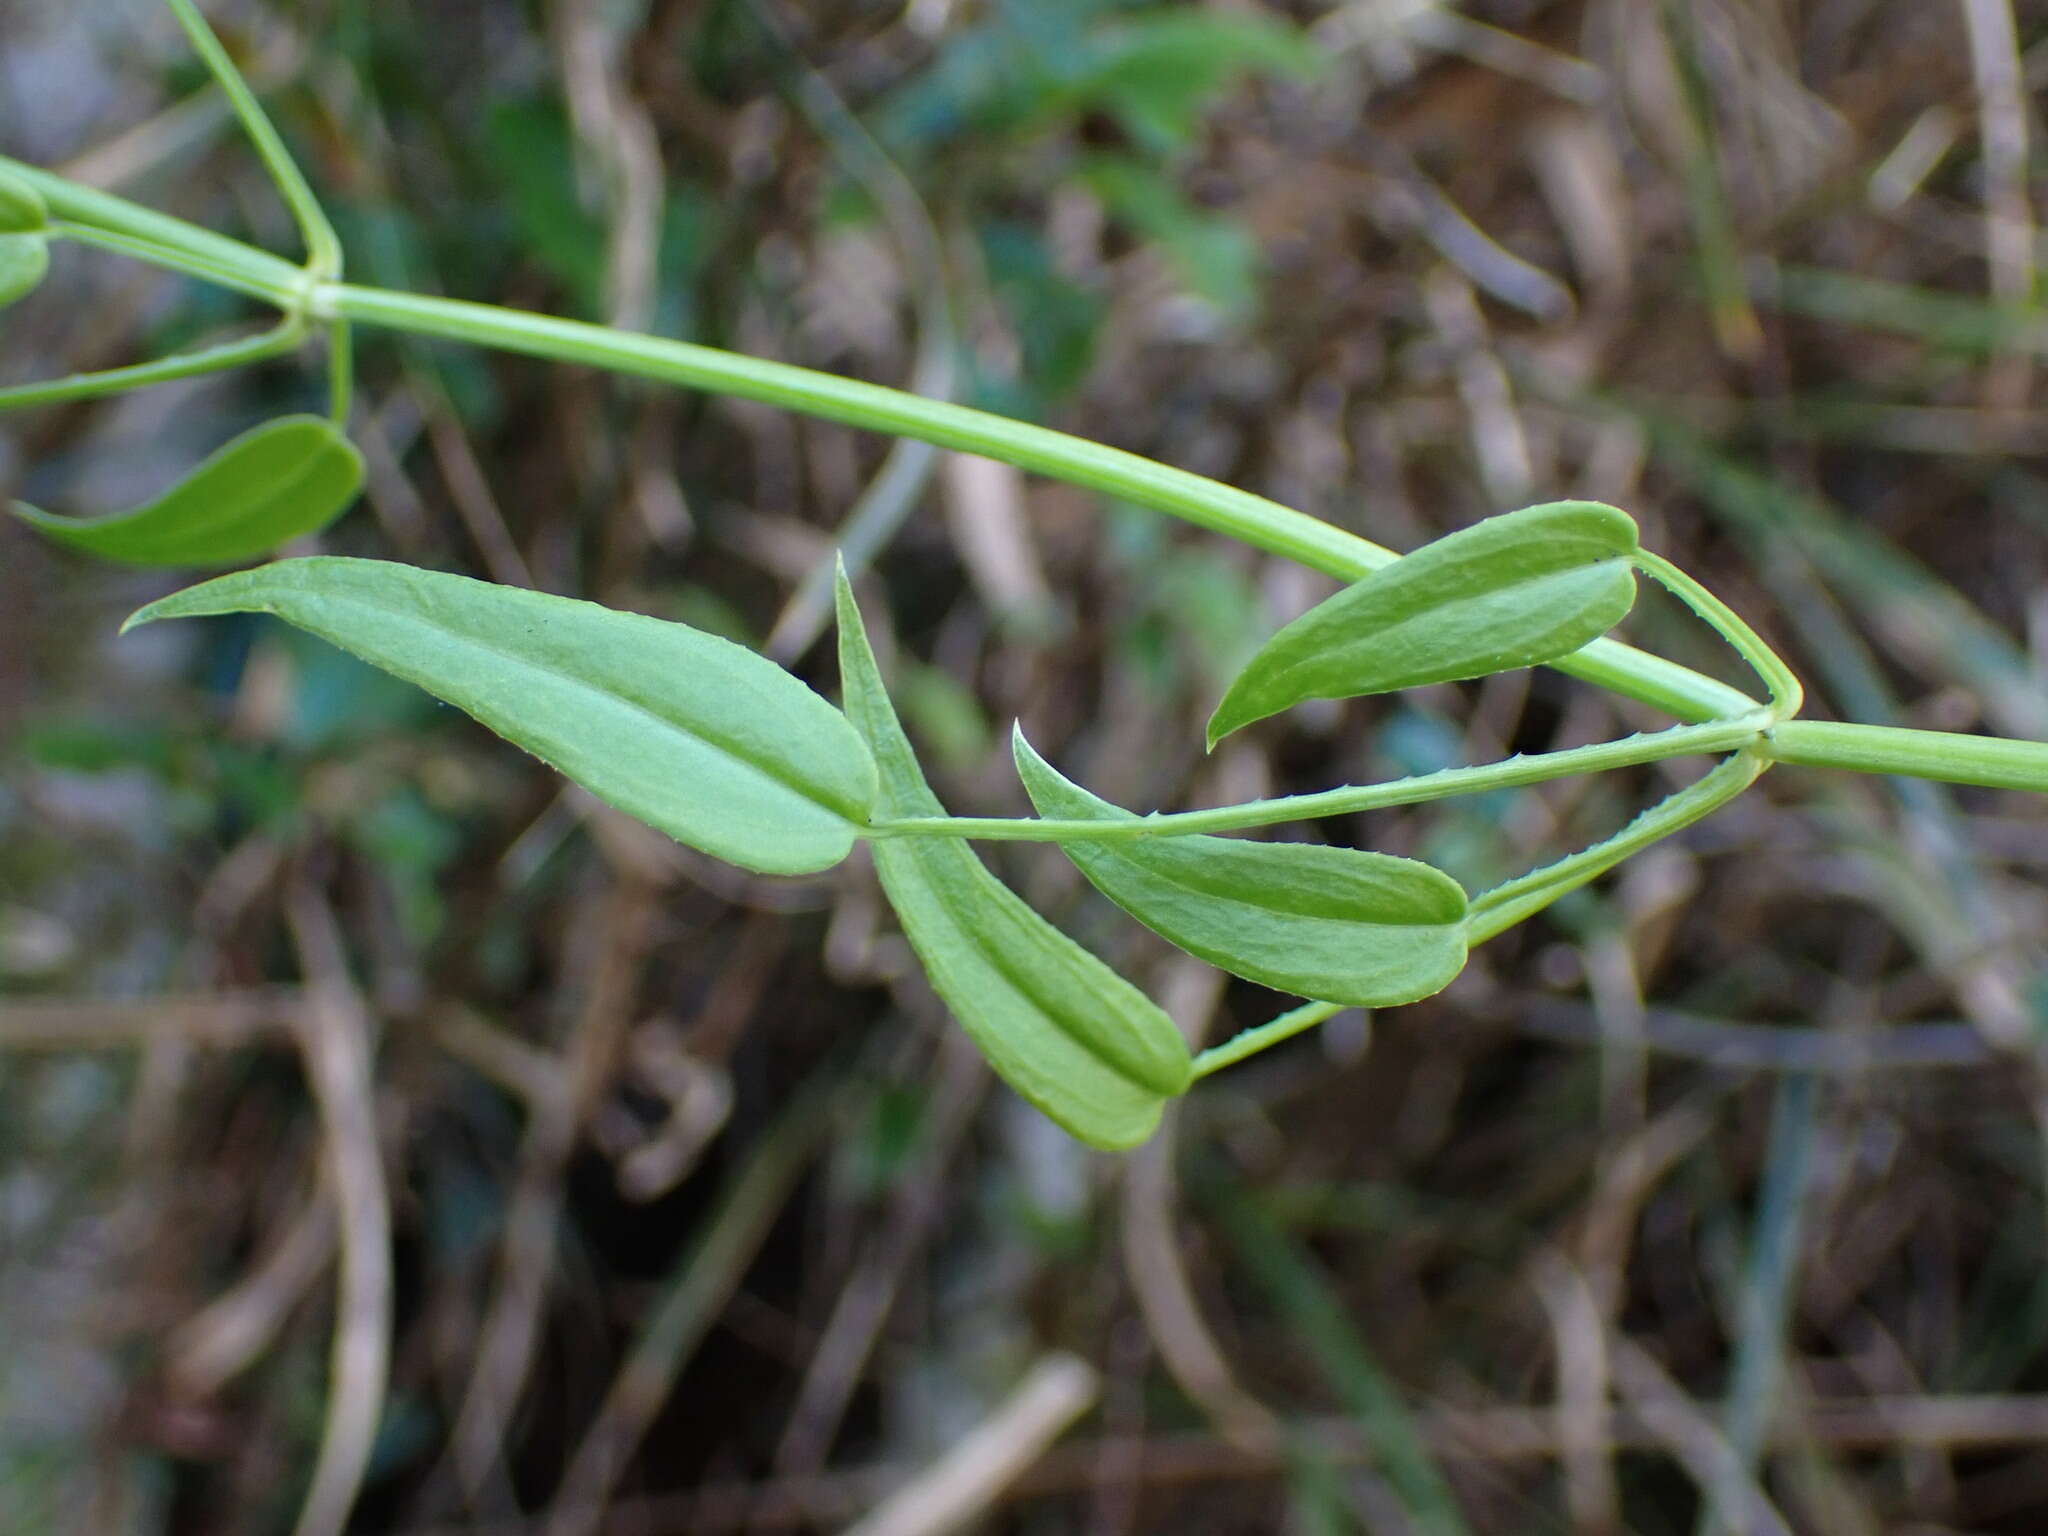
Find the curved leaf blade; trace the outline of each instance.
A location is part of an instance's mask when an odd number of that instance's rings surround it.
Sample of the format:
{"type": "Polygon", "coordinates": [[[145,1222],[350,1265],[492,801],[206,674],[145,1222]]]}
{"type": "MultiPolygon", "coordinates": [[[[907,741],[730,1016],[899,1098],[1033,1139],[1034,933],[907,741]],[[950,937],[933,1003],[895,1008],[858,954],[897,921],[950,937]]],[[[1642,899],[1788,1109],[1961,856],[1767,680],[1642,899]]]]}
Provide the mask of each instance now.
{"type": "Polygon", "coordinates": [[[34,233],[0,233],[0,309],[4,309],[32,292],[42,281],[48,270],[49,262],[47,237],[34,233]]]}
{"type": "MultiPolygon", "coordinates": [[[[1369,1008],[1419,1001],[1449,984],[1466,964],[1466,893],[1451,877],[1420,861],[1359,850],[1197,835],[1108,842],[1077,840],[1061,844],[1064,853],[1099,890],[1135,919],[1188,952],[1246,980],[1311,999],[1369,1008]]],[[[1032,748],[1019,727],[1013,737],[1014,757],[1028,794],[1042,817],[1064,820],[1142,820],[1066,779],[1032,748]]]]}
{"type": "Polygon", "coordinates": [[[1628,514],[1605,504],[1568,500],[1495,516],[1433,542],[1341,591],[1279,630],[1244,668],[1220,702],[1208,725],[1209,746],[1236,729],[1310,699],[1352,697],[1480,676],[1561,659],[1613,627],[1633,606],[1636,580],[1629,559],[1637,547],[1637,528],[1628,514]]]}
{"type": "Polygon", "coordinates": [[[54,540],[90,554],[139,565],[174,566],[236,563],[259,556],[284,543],[328,525],[357,498],[365,470],[358,450],[330,420],[304,414],[276,419],[242,434],[203,462],[168,492],[139,508],[101,518],[79,519],[54,515],[20,502],[11,504],[14,515],[54,540]]]}
{"type": "MultiPolygon", "coordinates": [[[[1096,1147],[1121,1150],[1150,1136],[1166,1099],[1186,1090],[1192,1061],[1181,1033],[1166,1014],[1099,959],[1054,928],[991,874],[962,839],[884,839],[871,844],[880,881],[935,989],[1004,1081],[1072,1135],[1096,1147]]],[[[836,593],[846,713],[869,744],[881,778],[877,813],[895,818],[946,814],[928,785],[887,695],[843,569],[836,593]]]]}
{"type": "Polygon", "coordinates": [[[583,602],[380,561],[318,557],[280,562],[215,579],[148,605],[124,627],[161,619],[243,612],[271,613],[451,703],[613,805],[688,845],[760,873],[799,874],[825,869],[845,858],[868,815],[876,785],[874,762],[841,712],[784,670],[746,648],[686,626],[583,602]]]}

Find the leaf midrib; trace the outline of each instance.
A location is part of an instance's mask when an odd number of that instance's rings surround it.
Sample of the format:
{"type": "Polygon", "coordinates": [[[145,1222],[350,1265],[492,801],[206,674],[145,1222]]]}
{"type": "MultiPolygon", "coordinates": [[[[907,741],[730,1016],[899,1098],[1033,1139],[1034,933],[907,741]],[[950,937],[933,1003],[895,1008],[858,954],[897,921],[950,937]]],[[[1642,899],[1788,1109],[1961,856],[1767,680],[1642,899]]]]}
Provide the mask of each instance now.
{"type": "MultiPolygon", "coordinates": [[[[1131,1086],[1147,1094],[1164,1097],[1164,1090],[1136,1075],[1122,1063],[1103,1053],[1080,1021],[1046,1000],[1034,984],[1034,975],[1026,968],[1005,963],[1002,951],[987,941],[978,925],[960,921],[936,881],[931,881],[938,914],[977,957],[1050,1025],[1096,1063],[1131,1086]]],[[[973,900],[1000,905],[1004,895],[1020,900],[970,851],[963,850],[972,867],[962,864],[962,872],[974,887],[973,900]]],[[[921,865],[949,855],[940,849],[891,849],[884,857],[902,853],[921,865]]],[[[1045,921],[1027,907],[1031,918],[1045,921]]]]}
{"type": "MultiPolygon", "coordinates": [[[[1109,864],[1121,859],[1175,888],[1210,900],[1225,901],[1252,910],[1300,920],[1403,931],[1427,932],[1458,927],[1464,920],[1463,914],[1450,920],[1423,922],[1398,922],[1297,911],[1263,904],[1241,896],[1218,892],[1193,883],[1159,864],[1141,861],[1141,849],[1099,846],[1078,840],[1064,850],[1078,861],[1082,858],[1109,864]]],[[[1066,810],[1077,818],[1116,823],[1141,822],[1146,818],[1102,800],[1059,774],[1050,764],[1043,764],[1045,772],[1059,780],[1054,792],[1070,795],[1076,804],[1066,810]]],[[[1209,846],[1230,841],[1201,834],[1175,840],[1209,846]]]]}
{"type": "MultiPolygon", "coordinates": [[[[864,814],[850,812],[819,795],[789,775],[738,750],[729,739],[717,733],[678,725],[641,701],[628,695],[596,689],[588,680],[557,666],[512,655],[464,636],[445,625],[422,617],[417,611],[394,606],[355,594],[323,594],[327,602],[352,603],[381,615],[415,620],[457,638],[461,643],[548,677],[596,692],[600,692],[659,725],[704,742],[748,770],[855,827],[868,825],[864,814]]],[[[276,608],[266,605],[260,610],[291,621],[276,608]]],[[[428,692],[434,692],[413,678],[407,678],[428,692]]],[[[354,650],[342,641],[332,641],[346,650],[354,650]]]]}

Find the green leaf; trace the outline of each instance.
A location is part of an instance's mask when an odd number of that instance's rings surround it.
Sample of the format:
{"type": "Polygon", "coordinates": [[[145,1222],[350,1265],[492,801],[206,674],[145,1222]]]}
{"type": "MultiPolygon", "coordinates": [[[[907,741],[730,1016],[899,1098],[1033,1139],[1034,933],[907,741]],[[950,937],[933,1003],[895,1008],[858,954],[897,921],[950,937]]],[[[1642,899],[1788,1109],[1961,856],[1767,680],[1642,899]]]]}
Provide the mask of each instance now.
{"type": "MultiPolygon", "coordinates": [[[[1191,1058],[1180,1032],[1167,1015],[1093,955],[1053,928],[987,870],[963,839],[886,837],[872,844],[878,876],[935,989],[1004,1080],[1068,1132],[1094,1146],[1112,1149],[1134,1146],[1152,1133],[1165,1099],[1183,1092],[1190,1080],[1191,1058]]],[[[879,814],[895,818],[946,814],[926,782],[883,684],[843,570],[837,588],[841,664],[848,716],[866,739],[880,773],[879,814]]]]}
{"type": "Polygon", "coordinates": [[[328,524],[355,500],[363,480],[363,462],[357,450],[332,422],[310,415],[276,419],[241,435],[206,460],[163,496],[131,511],[88,521],[56,516],[19,502],[11,504],[14,515],[61,543],[98,556],[149,566],[224,564],[247,560],[328,524]]]}
{"type": "Polygon", "coordinates": [[[1574,652],[1619,622],[1634,604],[1635,581],[1629,558],[1637,547],[1637,529],[1628,514],[1604,504],[1567,500],[1496,516],[1433,542],[1334,595],[1277,632],[1246,666],[1220,702],[1207,727],[1210,747],[1229,732],[1309,699],[1350,697],[1467,678],[1554,661],[1574,652]]]}
{"type": "Polygon", "coordinates": [[[1327,60],[1302,31],[1262,16],[1165,8],[1105,29],[1099,37],[1100,61],[1074,91],[1083,101],[1099,100],[1154,154],[1170,153],[1184,147],[1199,129],[1204,116],[1233,81],[1257,74],[1305,78],[1318,72],[1327,60]]]}
{"type": "MultiPolygon", "coordinates": [[[[1060,846],[1091,883],[1138,921],[1186,951],[1247,980],[1308,998],[1369,1008],[1414,1002],[1445,987],[1466,963],[1466,894],[1453,879],[1427,864],[1391,855],[1321,846],[1196,835],[1117,841],[1072,840],[1060,846]]],[[[1061,820],[1142,820],[1064,778],[1031,747],[1019,727],[1013,738],[1014,758],[1027,791],[1042,817],[1061,820]]]]}
{"type": "Polygon", "coordinates": [[[1109,211],[1160,248],[1190,290],[1228,316],[1249,312],[1257,302],[1261,251],[1249,229],[1230,218],[1202,210],[1185,195],[1174,179],[1151,164],[1130,155],[1100,154],[1089,156],[1077,169],[1077,178],[1101,199],[1109,211]]]}
{"type": "Polygon", "coordinates": [[[47,206],[40,191],[32,184],[12,173],[0,168],[0,234],[38,233],[47,229],[49,222],[47,206]]]}
{"type": "Polygon", "coordinates": [[[40,284],[48,269],[49,261],[46,236],[27,233],[0,233],[0,309],[4,309],[33,291],[40,284]]]}
{"type": "Polygon", "coordinates": [[[272,613],[451,703],[617,807],[692,847],[762,873],[795,874],[827,869],[844,858],[867,818],[876,785],[873,761],[844,716],[794,677],[752,651],[682,625],[572,600],[386,562],[325,557],[280,562],[216,579],[149,605],[127,622],[251,611],[272,613]]]}

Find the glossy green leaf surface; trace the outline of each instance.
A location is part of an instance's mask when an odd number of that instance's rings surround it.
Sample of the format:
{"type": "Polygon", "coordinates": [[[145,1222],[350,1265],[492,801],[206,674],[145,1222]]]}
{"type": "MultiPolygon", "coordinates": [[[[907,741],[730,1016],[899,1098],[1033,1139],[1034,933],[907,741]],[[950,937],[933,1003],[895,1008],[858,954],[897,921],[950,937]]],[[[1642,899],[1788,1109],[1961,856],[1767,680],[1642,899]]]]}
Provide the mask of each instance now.
{"type": "Polygon", "coordinates": [[[54,515],[16,501],[12,513],[54,540],[96,556],[149,566],[227,564],[251,559],[330,523],[356,499],[364,474],[362,456],[334,424],[317,416],[293,416],[272,420],[241,435],[199,465],[167,493],[134,510],[97,519],[78,519],[54,515]]]}
{"type": "Polygon", "coordinates": [[[0,233],[0,308],[4,308],[24,297],[40,284],[48,269],[49,260],[46,236],[27,233],[0,233]]]}
{"type": "Polygon", "coordinates": [[[781,875],[819,871],[843,859],[868,816],[876,785],[873,761],[843,714],[797,679],[753,651],[690,627],[587,603],[379,561],[320,557],[280,562],[216,579],[153,603],[129,619],[129,626],[158,619],[241,612],[269,612],[455,705],[611,804],[686,844],[748,869],[781,875]]]}
{"type": "Polygon", "coordinates": [[[1637,546],[1637,528],[1626,512],[1593,502],[1556,502],[1493,517],[1431,543],[1339,592],[1277,632],[1234,680],[1208,724],[1209,745],[1243,726],[1310,699],[1355,697],[1556,661],[1598,637],[1627,614],[1635,598],[1635,578],[1628,559],[1637,546]]]}
{"type": "MultiPolygon", "coordinates": [[[[1389,855],[1331,847],[1197,835],[1109,842],[1069,841],[1060,846],[1091,883],[1138,921],[1179,947],[1225,970],[1268,987],[1317,1000],[1372,1007],[1410,1003],[1445,987],[1466,963],[1466,894],[1454,880],[1428,864],[1389,855]]],[[[1030,746],[1019,729],[1012,740],[1018,771],[1039,814],[1056,820],[1141,820],[1066,779],[1030,746]]]]}
{"type": "MultiPolygon", "coordinates": [[[[879,839],[871,847],[880,881],[935,989],[1004,1080],[1072,1135],[1099,1148],[1125,1148],[1143,1141],[1156,1126],[1164,1100],[1185,1090],[1192,1061],[1181,1033],[1166,1014],[1105,964],[1054,928],[993,876],[963,840],[949,838],[879,839]]],[[[926,782],[882,682],[849,586],[841,574],[837,594],[841,663],[847,713],[872,750],[880,775],[879,815],[904,818],[946,814],[926,782]]]]}

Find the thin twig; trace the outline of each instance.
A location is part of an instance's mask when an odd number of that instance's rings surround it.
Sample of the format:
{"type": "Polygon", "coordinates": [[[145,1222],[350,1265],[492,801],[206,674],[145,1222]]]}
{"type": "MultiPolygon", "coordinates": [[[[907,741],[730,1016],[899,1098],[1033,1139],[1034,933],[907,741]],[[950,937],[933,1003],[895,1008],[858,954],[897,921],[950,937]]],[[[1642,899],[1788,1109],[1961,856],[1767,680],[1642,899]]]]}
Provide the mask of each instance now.
{"type": "Polygon", "coordinates": [[[594,1536],[618,1480],[697,1346],[738,1286],[816,1148],[832,1126],[836,1078],[822,1075],[796,1094],[749,1154],[745,1167],[702,1230],[702,1236],[649,1313],[602,1406],[571,1458],[546,1525],[548,1536],[594,1536]]]}
{"type": "MultiPolygon", "coordinates": [[[[1749,1536],[1793,1536],[1790,1526],[1743,1464],[1740,1453],[1721,1432],[1717,1424],[1638,1344],[1617,1334],[1611,1345],[1615,1380],[1636,1411],[1644,1428],[1655,1437],[1690,1474],[1721,1528],[1742,1532],[1749,1536]]],[[[1727,1412],[1740,1412],[1732,1404],[1727,1412]]]]}
{"type": "MultiPolygon", "coordinates": [[[[561,1063],[544,1057],[552,1071],[539,1068],[532,1056],[521,1056],[517,1073],[529,1081],[528,1116],[519,1173],[506,1216],[495,1291],[478,1334],[474,1368],[463,1398],[450,1445],[457,1472],[469,1497],[476,1499],[500,1463],[507,1429],[530,1373],[554,1259],[565,1193],[565,1170],[589,1111],[611,1073],[651,943],[655,902],[651,888],[627,875],[591,914],[600,948],[561,1063]]],[[[495,1041],[501,1066],[511,1062],[508,1041],[495,1041]]]]}
{"type": "Polygon", "coordinates": [[[288,1316],[323,1273],[335,1254],[337,1241],[332,1200],[324,1187],[318,1187],[244,1278],[178,1327],[168,1342],[166,1374],[179,1392],[194,1398],[209,1398],[261,1357],[276,1338],[288,1316]]]}
{"type": "Polygon", "coordinates": [[[1003,1490],[1094,1402],[1101,1384],[1093,1368],[1076,1356],[1058,1351],[1041,1358],[998,1409],[937,1462],[844,1534],[848,1536],[946,1536],[963,1528],[1002,1496],[1003,1490]]]}
{"type": "MultiPolygon", "coordinates": [[[[1121,1232],[1123,1265],[1144,1323],[1171,1377],[1228,1440],[1249,1447],[1269,1447],[1280,1443],[1280,1422],[1237,1378],[1202,1313],[1175,1230],[1178,1184],[1174,1161],[1182,1102],[1168,1104],[1153,1139],[1130,1153],[1124,1165],[1121,1232]]],[[[1224,975],[1187,957],[1179,957],[1162,988],[1162,1002],[1195,1049],[1205,1040],[1222,996],[1224,975]]]]}
{"type": "MultiPolygon", "coordinates": [[[[2027,110],[2014,16],[2009,0],[1960,0],[1969,40],[1972,69],[1977,88],[1984,175],[1985,251],[1993,300],[2017,308],[2031,306],[2035,296],[2034,224],[2029,195],[2027,110]]],[[[2023,345],[2000,358],[1986,380],[1986,403],[1996,408],[2017,408],[2026,404],[2032,364],[2023,345]]]]}
{"type": "Polygon", "coordinates": [[[199,1047],[230,1048],[247,1046],[289,1031],[305,1007],[305,995],[295,989],[280,988],[138,1001],[31,1001],[0,1005],[0,1050],[45,1050],[128,1049],[168,1038],[199,1047]]]}
{"type": "MultiPolygon", "coordinates": [[[[918,190],[879,146],[826,78],[802,58],[777,0],[753,0],[751,10],[757,24],[783,53],[792,73],[789,91],[843,170],[877,203],[907,269],[918,334],[910,388],[919,395],[941,400],[952,398],[957,382],[957,338],[941,241],[918,190]]],[[[808,649],[829,619],[835,566],[840,559],[856,579],[892,539],[924,494],[938,458],[932,446],[904,437],[892,443],[880,470],[851,508],[833,540],[834,550],[814,561],[777,618],[764,649],[773,658],[787,662],[808,649]]]]}
{"type": "MultiPolygon", "coordinates": [[[[1208,1433],[1150,1436],[1134,1446],[1120,1437],[1078,1439],[1051,1449],[1010,1483],[1005,1494],[1011,1500],[1072,1495],[1095,1485],[1105,1458],[1116,1458],[1146,1488],[1186,1488],[1269,1480],[1285,1474],[1303,1445],[1338,1465],[1372,1465],[1378,1447],[1350,1416],[1295,1421],[1289,1445],[1258,1449],[1241,1447],[1208,1433]]],[[[2048,1444],[2048,1395],[1905,1395],[1808,1400],[1773,1423],[1766,1444],[1771,1449],[1814,1447],[1839,1453],[1885,1452],[1913,1446],[1981,1451],[2048,1444]]],[[[800,1481],[709,1483],[687,1494],[617,1501],[601,1512],[605,1536],[665,1536],[684,1529],[692,1536],[816,1527],[821,1521],[850,1518],[917,1475],[900,1465],[884,1463],[833,1472],[800,1481]]],[[[1439,1408],[1417,1410],[1418,1429],[1433,1454],[1447,1463],[1510,1465],[1556,1459],[1578,1433],[1551,1407],[1439,1408]]],[[[1616,1452],[1654,1452],[1667,1446],[1666,1426],[1650,1424],[1635,1407],[1609,1406],[1594,1426],[1597,1439],[1616,1452]]],[[[516,1520],[415,1529],[404,1536],[534,1536],[539,1522],[516,1520]]],[[[1688,1400],[1709,1426],[1725,1409],[1716,1399],[1688,1400]]]]}
{"type": "MultiPolygon", "coordinates": [[[[2008,1059],[1991,1045],[1974,1025],[1962,1022],[1874,1023],[1853,1032],[1827,1028],[1747,1023],[1665,1008],[1650,1008],[1642,1016],[1642,1045],[1653,1053],[1734,1071],[1852,1075],[1875,1071],[1963,1070],[1990,1067],[2008,1059]]],[[[1591,1046],[1600,1044],[1599,1020],[1585,1005],[1557,999],[1519,997],[1498,1019],[1526,1034],[1561,1044],[1591,1046]]]]}
{"type": "Polygon", "coordinates": [[[340,1235],[340,1261],[325,1429],[294,1536],[341,1536],[366,1473],[386,1393],[393,1312],[390,1211],[379,1145],[372,1078],[372,1022],[348,975],[338,925],[323,896],[301,883],[288,895],[287,918],[308,987],[299,1032],[306,1069],[321,1119],[340,1235]]]}
{"type": "Polygon", "coordinates": [[[948,1171],[990,1080],[983,1058],[961,1030],[948,1030],[941,1048],[928,1112],[933,1126],[915,1163],[916,1171],[899,1185],[880,1229],[864,1248],[814,1348],[775,1456],[775,1468],[782,1477],[803,1477],[815,1473],[824,1463],[858,1380],[896,1301],[903,1279],[945,1209],[948,1171]]]}
{"type": "Polygon", "coordinates": [[[1598,1536],[1621,1529],[1620,1496],[1611,1443],[1605,1436],[1610,1373],[1606,1320],[1587,1278],[1562,1254],[1549,1248],[1539,1251],[1532,1272],[1537,1294],[1549,1318],[1555,1343],[1557,1390],[1556,1416],[1560,1434],[1559,1458],[1571,1528],[1583,1536],[1598,1536]]]}

